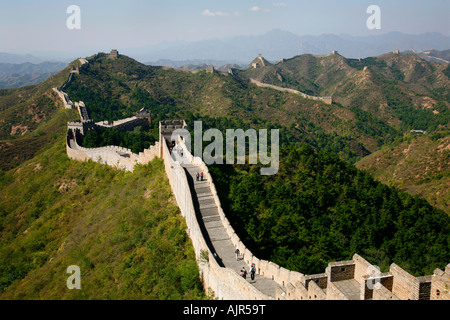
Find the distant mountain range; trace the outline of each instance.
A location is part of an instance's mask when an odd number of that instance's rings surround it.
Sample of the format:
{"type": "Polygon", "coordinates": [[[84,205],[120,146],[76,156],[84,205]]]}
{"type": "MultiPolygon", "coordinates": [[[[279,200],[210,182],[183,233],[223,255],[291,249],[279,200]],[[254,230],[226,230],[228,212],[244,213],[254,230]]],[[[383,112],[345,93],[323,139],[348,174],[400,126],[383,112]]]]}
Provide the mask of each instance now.
{"type": "MultiPolygon", "coordinates": [[[[439,33],[427,33],[415,35],[393,32],[378,35],[360,36],[354,36],[343,34],[325,34],[317,36],[307,35],[298,35],[278,28],[261,35],[237,36],[220,39],[207,39],[193,42],[181,41],[165,41],[158,44],[145,46],[137,48],[116,48],[121,52],[143,63],[154,63],[162,59],[176,61],[194,60],[199,62],[183,64],[212,64],[211,61],[218,60],[219,64],[213,63],[214,65],[231,64],[248,64],[258,53],[262,53],[265,58],[271,61],[277,61],[282,58],[288,58],[305,53],[314,54],[326,54],[336,50],[346,58],[363,58],[378,55],[395,50],[405,51],[409,50],[422,51],[450,49],[450,36],[446,36],[439,33]]],[[[66,52],[34,52],[30,54],[22,54],[0,53],[0,63],[40,63],[46,61],[55,61],[68,62],[83,56],[89,56],[91,52],[95,52],[98,48],[94,48],[87,53],[77,52],[71,56],[66,52]]]]}
{"type": "Polygon", "coordinates": [[[327,54],[334,50],[338,51],[343,56],[349,58],[364,58],[378,55],[395,50],[403,51],[407,50],[424,51],[432,49],[439,50],[445,50],[450,49],[450,37],[437,33],[427,33],[419,35],[411,35],[395,32],[380,35],[366,36],[358,36],[326,34],[318,36],[305,35],[301,36],[285,31],[277,29],[262,35],[250,36],[240,36],[223,39],[213,39],[194,42],[178,42],[170,44],[166,43],[159,45],[149,46],[138,49],[122,49],[123,53],[133,57],[142,63],[147,63],[164,59],[175,61],[188,60],[201,60],[201,63],[207,63],[206,60],[216,60],[239,64],[248,64],[258,53],[262,53],[267,60],[276,61],[282,58],[289,58],[297,55],[309,53],[318,55],[327,54]]]}
{"type": "Polygon", "coordinates": [[[36,84],[45,80],[52,75],[68,66],[68,64],[63,62],[44,62],[37,64],[26,62],[24,63],[0,63],[0,88],[4,89],[9,88],[14,88],[32,84],[36,84]]]}
{"type": "MultiPolygon", "coordinates": [[[[304,35],[297,35],[287,31],[276,29],[261,35],[238,36],[221,39],[208,39],[194,42],[178,41],[165,41],[155,45],[150,45],[138,48],[117,48],[120,52],[148,65],[165,66],[194,70],[213,65],[217,68],[226,67],[245,67],[258,53],[262,53],[266,59],[273,62],[303,54],[311,54],[320,55],[327,54],[335,50],[341,55],[347,58],[363,58],[376,56],[396,50],[409,53],[414,53],[431,62],[444,63],[450,59],[450,37],[437,33],[427,33],[419,35],[411,35],[398,32],[392,32],[380,35],[358,36],[326,34],[318,36],[304,35]]],[[[0,52],[0,88],[10,88],[37,83],[44,80],[58,70],[62,69],[70,61],[82,56],[89,56],[78,52],[69,58],[67,52],[44,52],[29,54],[13,54],[0,52]],[[11,70],[30,70],[31,66],[23,63],[37,64],[37,71],[7,73],[11,70]],[[61,66],[54,61],[67,63],[61,66]],[[19,64],[18,66],[4,65],[5,63],[12,64],[19,64]],[[45,61],[53,61],[51,64],[45,61]]]]}

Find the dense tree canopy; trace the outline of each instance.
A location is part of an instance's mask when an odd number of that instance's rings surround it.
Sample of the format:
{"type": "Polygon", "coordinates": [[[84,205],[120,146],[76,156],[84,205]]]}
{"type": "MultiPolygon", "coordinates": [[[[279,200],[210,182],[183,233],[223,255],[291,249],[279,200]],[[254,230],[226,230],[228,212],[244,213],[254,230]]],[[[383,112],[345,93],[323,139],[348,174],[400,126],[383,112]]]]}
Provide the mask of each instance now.
{"type": "Polygon", "coordinates": [[[280,158],[280,172],[274,176],[261,176],[259,168],[246,166],[212,166],[211,171],[226,214],[246,245],[259,257],[270,260],[287,268],[308,274],[324,272],[328,262],[351,259],[354,253],[360,254],[373,263],[386,270],[393,261],[415,275],[431,274],[436,267],[444,268],[450,259],[449,245],[450,216],[431,206],[424,200],[399,191],[376,181],[368,174],[341,160],[335,155],[323,152],[317,153],[308,145],[292,145],[282,148],[280,158]]]}

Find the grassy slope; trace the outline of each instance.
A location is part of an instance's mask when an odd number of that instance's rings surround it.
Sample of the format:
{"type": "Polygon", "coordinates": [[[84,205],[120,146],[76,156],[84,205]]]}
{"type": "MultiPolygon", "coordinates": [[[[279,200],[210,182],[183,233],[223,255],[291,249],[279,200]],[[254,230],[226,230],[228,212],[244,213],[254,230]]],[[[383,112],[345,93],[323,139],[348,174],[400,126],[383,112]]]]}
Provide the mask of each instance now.
{"type": "Polygon", "coordinates": [[[35,156],[37,152],[54,143],[58,135],[63,134],[66,130],[67,121],[72,120],[77,118],[77,112],[73,110],[65,112],[58,112],[62,107],[62,103],[59,97],[52,90],[53,87],[59,86],[66,81],[71,66],[78,63],[75,60],[71,65],[43,82],[33,86],[28,86],[16,89],[0,90],[0,170],[8,170],[14,168],[24,161],[30,159],[35,156]]]}
{"type": "Polygon", "coordinates": [[[76,110],[61,110],[62,104],[51,88],[62,84],[67,78],[69,67],[39,85],[0,91],[0,146],[1,152],[0,169],[0,299],[192,299],[205,298],[199,278],[192,245],[185,232],[185,223],[171,194],[170,187],[164,173],[162,161],[156,160],[147,166],[138,167],[133,174],[115,170],[98,164],[70,161],[66,156],[64,139],[68,121],[78,118],[76,110]],[[81,268],[82,290],[67,290],[67,267],[74,264],[81,268]],[[23,130],[18,130],[16,136],[10,135],[12,126],[20,126],[23,130]]]}
{"type": "Polygon", "coordinates": [[[355,163],[358,168],[366,170],[378,180],[384,183],[395,186],[411,194],[420,196],[426,199],[432,204],[450,214],[450,136],[448,136],[437,139],[433,139],[429,136],[409,137],[399,144],[392,146],[387,146],[355,163]]]}
{"type": "Polygon", "coordinates": [[[192,245],[185,232],[186,226],[172,195],[161,160],[155,160],[148,165],[138,167],[134,173],[127,173],[94,163],[70,161],[67,157],[63,140],[59,139],[57,143],[31,160],[27,161],[14,170],[0,174],[0,299],[194,299],[204,297],[199,279],[192,245]],[[66,268],[71,265],[77,265],[81,268],[82,290],[67,290],[66,285],[67,276],[66,268]]]}

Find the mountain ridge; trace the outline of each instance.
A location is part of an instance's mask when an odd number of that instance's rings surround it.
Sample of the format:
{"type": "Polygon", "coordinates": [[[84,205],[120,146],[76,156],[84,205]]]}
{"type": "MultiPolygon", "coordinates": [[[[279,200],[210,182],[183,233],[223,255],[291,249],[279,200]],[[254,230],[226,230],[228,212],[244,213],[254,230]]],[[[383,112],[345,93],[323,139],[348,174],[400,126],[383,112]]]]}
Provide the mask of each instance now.
{"type": "Polygon", "coordinates": [[[316,54],[325,54],[334,50],[338,51],[347,58],[364,58],[378,55],[395,50],[405,50],[412,49],[417,51],[434,49],[439,50],[445,50],[450,48],[450,37],[437,33],[427,33],[419,35],[411,35],[398,32],[392,32],[380,35],[358,36],[327,34],[317,36],[305,35],[297,35],[292,32],[276,29],[260,35],[231,37],[222,39],[208,39],[200,41],[180,44],[159,50],[157,45],[153,46],[153,50],[144,53],[137,50],[124,48],[120,50],[142,62],[149,61],[155,61],[162,58],[174,60],[199,59],[228,60],[235,60],[230,62],[244,63],[252,60],[256,51],[262,53],[269,60],[278,61],[279,59],[307,53],[316,54]]]}

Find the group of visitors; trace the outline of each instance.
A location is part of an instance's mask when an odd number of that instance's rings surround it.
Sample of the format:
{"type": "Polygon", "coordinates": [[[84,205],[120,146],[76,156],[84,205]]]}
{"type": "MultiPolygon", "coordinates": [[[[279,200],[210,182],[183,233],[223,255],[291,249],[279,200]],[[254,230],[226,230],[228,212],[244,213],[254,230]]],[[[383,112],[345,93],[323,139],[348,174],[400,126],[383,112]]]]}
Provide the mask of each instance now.
{"type": "Polygon", "coordinates": [[[199,181],[203,181],[203,172],[199,173],[198,171],[196,174],[196,180],[199,181]]]}
{"type": "MultiPolygon", "coordinates": [[[[256,268],[255,263],[252,263],[248,272],[250,274],[251,280],[254,280],[255,278],[256,268]]],[[[240,272],[240,276],[241,276],[245,279],[246,279],[247,273],[245,267],[243,267],[240,272]]]]}
{"type": "MultiPolygon", "coordinates": [[[[247,273],[249,273],[251,277],[251,280],[254,280],[256,271],[256,268],[255,263],[252,263],[248,272],[246,271],[246,269],[244,266],[240,271],[240,276],[241,276],[245,279],[246,279],[247,273]]],[[[236,247],[235,253],[236,257],[236,261],[238,261],[240,257],[240,250],[237,248],[236,247]]]]}

